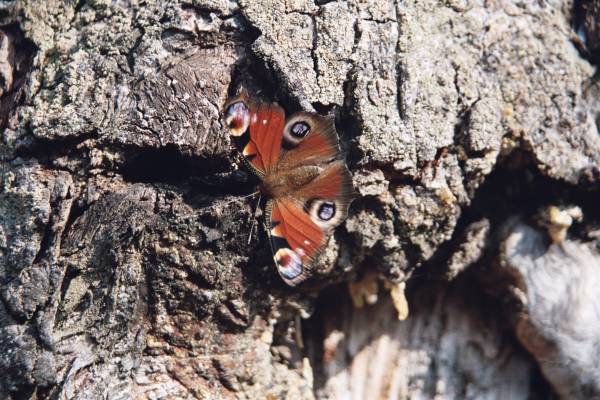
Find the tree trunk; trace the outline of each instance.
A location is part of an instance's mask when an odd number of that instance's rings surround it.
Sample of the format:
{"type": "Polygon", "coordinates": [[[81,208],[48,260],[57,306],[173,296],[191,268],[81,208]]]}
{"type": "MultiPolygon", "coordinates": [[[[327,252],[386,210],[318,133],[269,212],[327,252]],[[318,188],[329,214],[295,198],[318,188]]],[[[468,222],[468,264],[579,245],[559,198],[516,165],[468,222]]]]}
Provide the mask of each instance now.
{"type": "Polygon", "coordinates": [[[21,0],[0,4],[0,127],[0,399],[105,399],[146,398],[459,399],[600,398],[600,192],[600,91],[594,73],[598,54],[599,2],[529,2],[453,0],[398,1],[202,0],[161,2],[21,0]],[[333,115],[358,194],[347,219],[335,232],[314,278],[298,289],[287,287],[278,277],[263,227],[249,240],[257,181],[242,165],[219,118],[224,101],[241,86],[267,101],[277,100],[288,112],[304,109],[333,115]]]}

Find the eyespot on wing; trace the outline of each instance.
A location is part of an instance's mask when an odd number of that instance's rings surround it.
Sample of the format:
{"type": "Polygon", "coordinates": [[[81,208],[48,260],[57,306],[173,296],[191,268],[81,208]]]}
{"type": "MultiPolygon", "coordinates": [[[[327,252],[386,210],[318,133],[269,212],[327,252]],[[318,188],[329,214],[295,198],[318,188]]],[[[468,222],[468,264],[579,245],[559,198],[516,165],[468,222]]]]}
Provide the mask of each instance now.
{"type": "Polygon", "coordinates": [[[250,111],[247,105],[242,101],[238,101],[229,105],[226,109],[224,115],[224,121],[228,128],[232,136],[238,137],[244,134],[248,128],[250,121],[250,111]]]}
{"type": "Polygon", "coordinates": [[[274,259],[279,272],[285,280],[293,280],[302,274],[303,270],[302,254],[303,252],[301,248],[300,248],[295,251],[288,248],[281,248],[274,254],[274,259]]]}
{"type": "Polygon", "coordinates": [[[340,224],[342,222],[346,215],[345,205],[343,201],[337,199],[329,200],[318,198],[314,198],[307,201],[306,211],[315,224],[325,231],[329,230],[340,224]]]}

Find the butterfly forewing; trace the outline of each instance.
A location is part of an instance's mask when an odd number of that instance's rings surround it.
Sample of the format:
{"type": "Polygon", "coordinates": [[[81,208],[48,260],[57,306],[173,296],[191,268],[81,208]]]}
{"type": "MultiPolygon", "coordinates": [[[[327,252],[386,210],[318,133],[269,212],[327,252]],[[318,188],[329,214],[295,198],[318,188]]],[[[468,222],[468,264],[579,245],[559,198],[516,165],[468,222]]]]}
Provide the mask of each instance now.
{"type": "Polygon", "coordinates": [[[318,165],[341,157],[337,136],[332,118],[324,117],[314,114],[303,112],[292,115],[286,122],[283,135],[283,145],[284,149],[280,163],[285,168],[293,168],[299,165],[318,165]],[[308,132],[299,140],[295,138],[293,132],[295,127],[300,124],[304,125],[308,127],[308,132]]]}
{"type": "Polygon", "coordinates": [[[266,174],[274,168],[279,162],[283,129],[285,125],[285,115],[283,109],[275,103],[255,103],[243,92],[237,97],[229,101],[226,106],[224,119],[230,130],[233,141],[251,167],[261,176],[266,174]]]}
{"type": "MultiPolygon", "coordinates": [[[[281,133],[285,124],[285,116],[282,108],[275,104],[260,104],[251,116],[249,129],[250,143],[254,144],[256,164],[255,167],[267,173],[278,164],[281,147],[282,134],[281,133]]],[[[254,160],[249,161],[254,165],[254,160]]]]}

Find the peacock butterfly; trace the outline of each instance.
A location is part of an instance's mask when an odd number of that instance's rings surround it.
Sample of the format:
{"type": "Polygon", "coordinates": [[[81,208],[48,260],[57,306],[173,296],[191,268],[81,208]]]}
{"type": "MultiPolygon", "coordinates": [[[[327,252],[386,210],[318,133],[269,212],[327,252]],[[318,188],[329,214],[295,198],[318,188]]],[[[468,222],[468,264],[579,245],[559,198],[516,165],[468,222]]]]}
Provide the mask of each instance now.
{"type": "Polygon", "coordinates": [[[286,118],[284,111],[277,103],[267,103],[253,100],[243,89],[237,96],[227,101],[224,108],[224,121],[234,142],[252,171],[261,179],[260,192],[269,198],[266,207],[266,229],[268,233],[275,263],[280,275],[287,284],[294,286],[311,276],[311,264],[323,249],[332,230],[346,218],[353,193],[350,173],[342,158],[333,118],[307,112],[298,112],[286,118]]]}

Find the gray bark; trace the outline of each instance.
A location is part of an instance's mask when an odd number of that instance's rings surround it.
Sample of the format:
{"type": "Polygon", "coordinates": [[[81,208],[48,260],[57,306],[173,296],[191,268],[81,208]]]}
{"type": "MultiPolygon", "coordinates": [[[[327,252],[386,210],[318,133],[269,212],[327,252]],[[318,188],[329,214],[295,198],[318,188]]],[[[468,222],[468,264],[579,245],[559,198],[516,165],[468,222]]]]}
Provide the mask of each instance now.
{"type": "Polygon", "coordinates": [[[191,0],[162,2],[24,0],[0,3],[0,123],[3,130],[0,149],[0,398],[113,399],[138,398],[326,398],[455,399],[600,398],[600,216],[598,212],[600,172],[599,91],[594,75],[598,48],[598,2],[418,1],[191,0]],[[244,168],[219,120],[222,104],[241,85],[266,100],[277,100],[289,112],[301,109],[333,114],[359,197],[330,241],[315,278],[299,289],[287,288],[276,275],[264,229],[248,243],[257,181],[244,168]]]}

